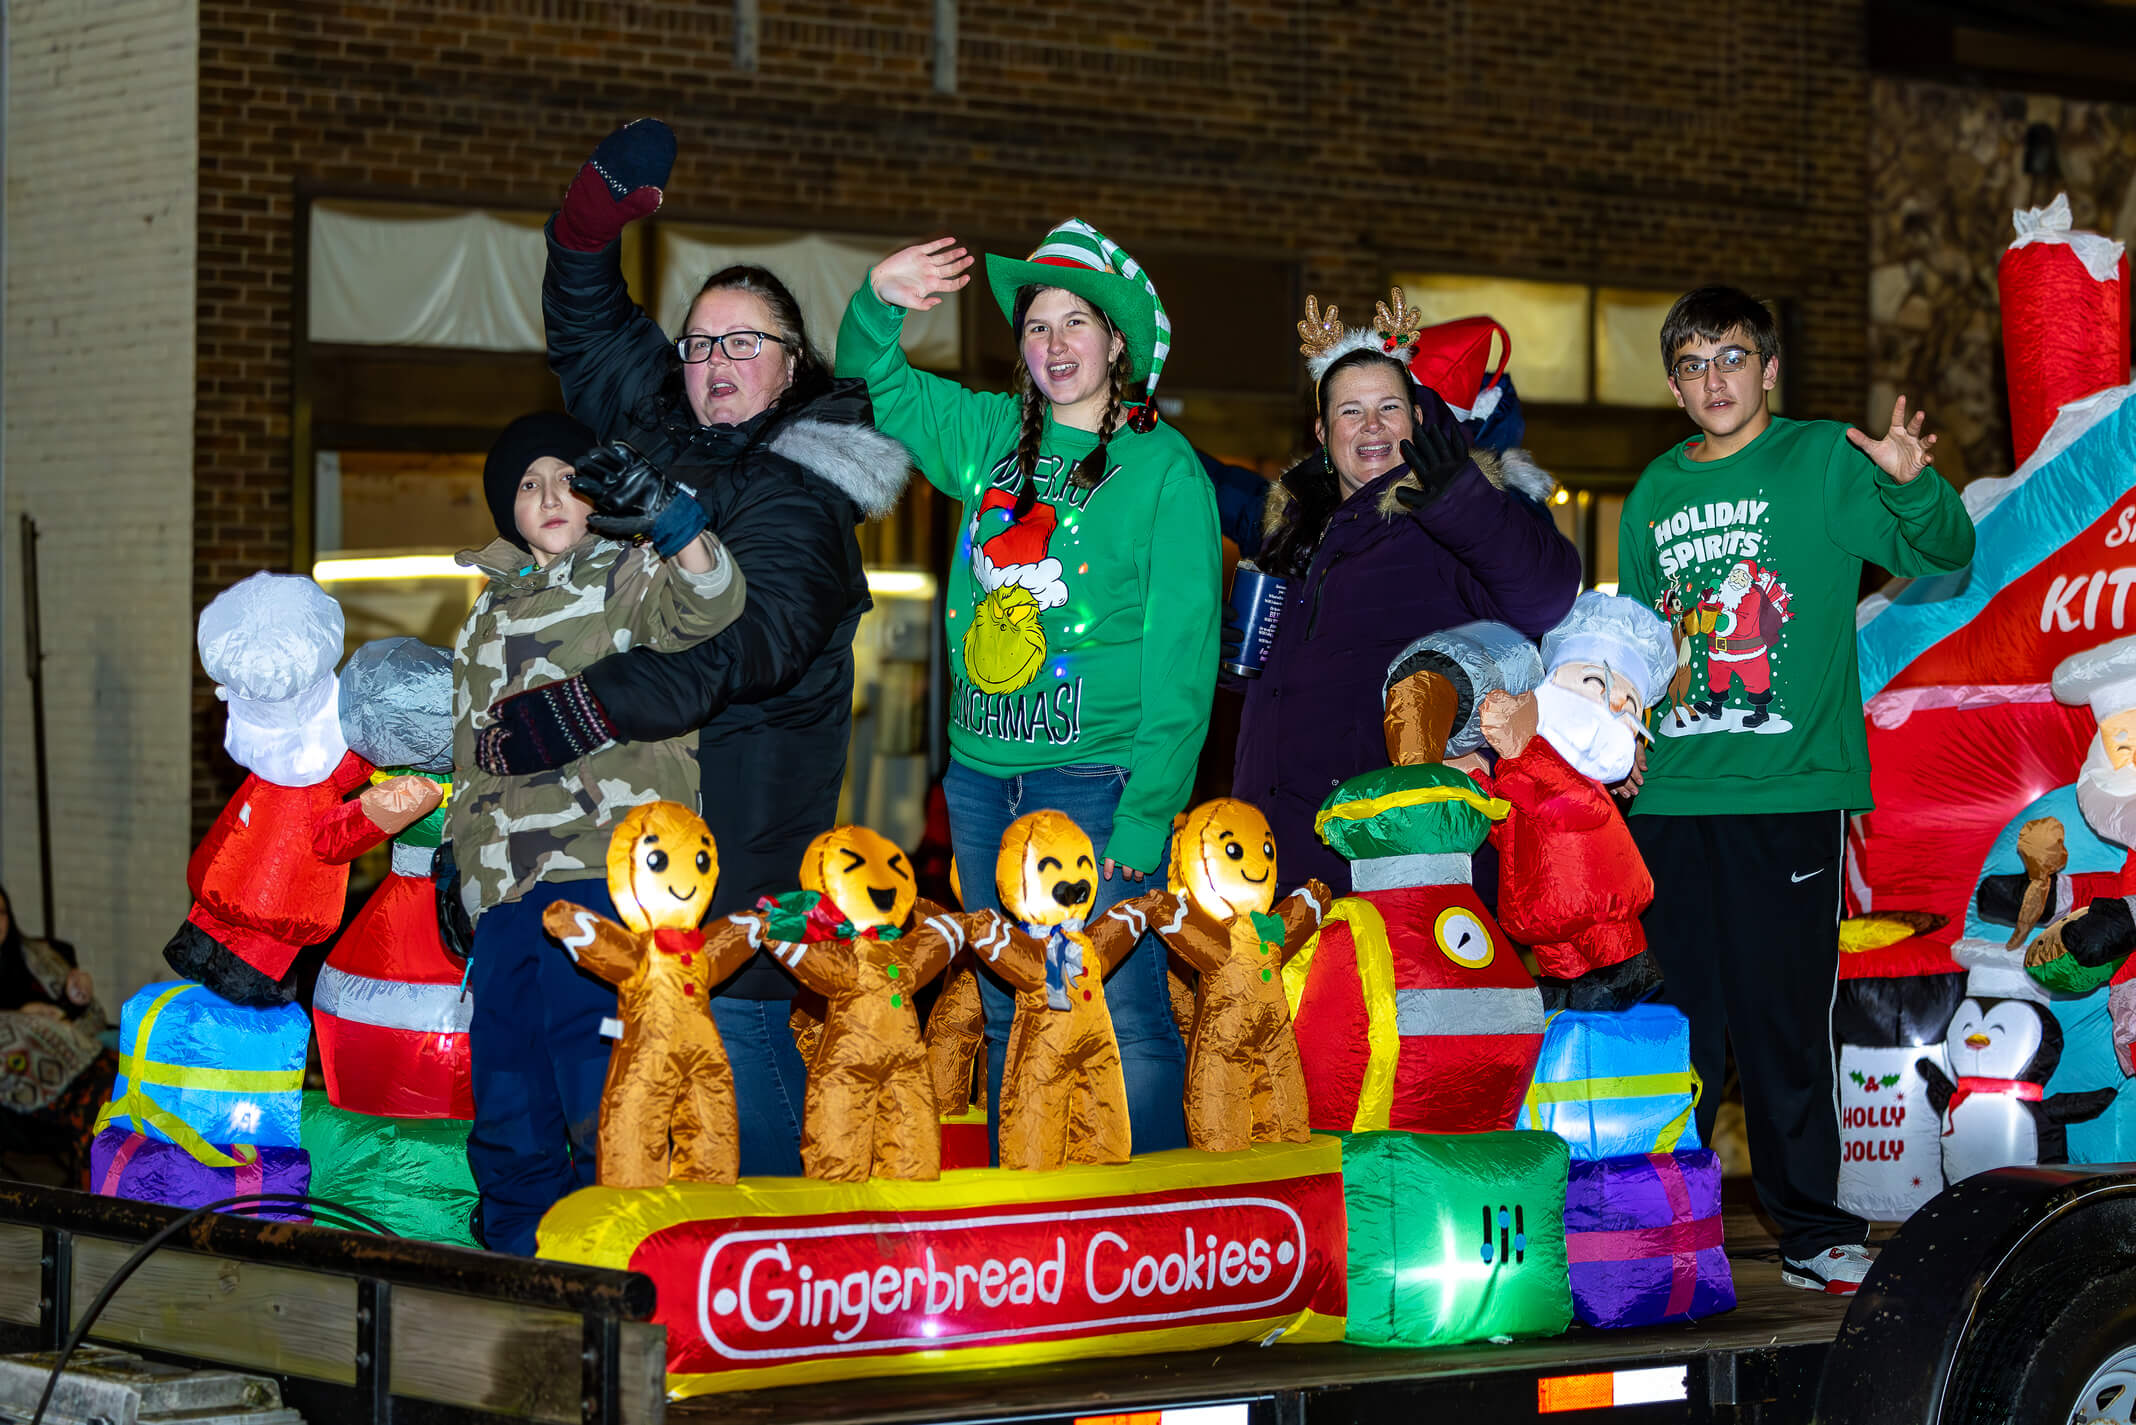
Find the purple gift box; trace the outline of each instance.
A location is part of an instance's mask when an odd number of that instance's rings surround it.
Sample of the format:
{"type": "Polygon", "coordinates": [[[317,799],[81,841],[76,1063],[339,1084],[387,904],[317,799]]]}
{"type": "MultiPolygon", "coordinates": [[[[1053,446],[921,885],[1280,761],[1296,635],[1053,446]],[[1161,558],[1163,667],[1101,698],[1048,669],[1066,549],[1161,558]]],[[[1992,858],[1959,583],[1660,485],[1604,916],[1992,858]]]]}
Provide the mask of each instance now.
{"type": "Polygon", "coordinates": [[[1733,1309],[1736,1299],[1721,1226],[1721,1167],[1713,1150],[1700,1150],[1572,1162],[1565,1222],[1575,1315],[1590,1327],[1621,1328],[1690,1320],[1733,1309]]]}
{"type": "MultiPolygon", "coordinates": [[[[300,1149],[243,1146],[212,1150],[217,1156],[240,1159],[232,1164],[215,1165],[197,1160],[187,1148],[113,1126],[97,1134],[91,1145],[91,1185],[96,1194],[191,1208],[246,1194],[266,1192],[302,1194],[308,1190],[311,1170],[308,1153],[300,1149]]],[[[310,1222],[310,1214],[298,1208],[264,1208],[248,1215],[279,1221],[310,1222]]]]}

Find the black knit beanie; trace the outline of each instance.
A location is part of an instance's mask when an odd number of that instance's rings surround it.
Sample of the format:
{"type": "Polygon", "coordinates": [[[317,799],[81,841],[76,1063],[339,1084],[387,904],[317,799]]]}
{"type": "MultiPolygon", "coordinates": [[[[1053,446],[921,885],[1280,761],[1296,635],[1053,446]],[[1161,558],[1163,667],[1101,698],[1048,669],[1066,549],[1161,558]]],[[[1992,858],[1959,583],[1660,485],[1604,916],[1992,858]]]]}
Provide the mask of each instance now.
{"type": "Polygon", "coordinates": [[[572,465],[598,444],[591,431],[562,412],[538,412],[518,418],[504,429],[488,452],[483,477],[485,495],[499,534],[525,551],[527,543],[517,529],[514,514],[518,487],[529,466],[538,459],[550,456],[572,465]]]}

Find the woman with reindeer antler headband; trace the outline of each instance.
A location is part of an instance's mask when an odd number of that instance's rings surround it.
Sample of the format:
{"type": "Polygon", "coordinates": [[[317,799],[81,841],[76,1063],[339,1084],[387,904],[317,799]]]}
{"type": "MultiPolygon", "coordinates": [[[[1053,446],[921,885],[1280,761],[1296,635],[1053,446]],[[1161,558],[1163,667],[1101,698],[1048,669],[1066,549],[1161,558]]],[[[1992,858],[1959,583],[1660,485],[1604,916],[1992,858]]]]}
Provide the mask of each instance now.
{"type": "MultiPolygon", "coordinates": [[[[987,256],[987,280],[1021,350],[1014,394],[979,392],[909,367],[898,342],[904,310],[927,310],[968,282],[972,258],[951,239],[916,245],[883,259],[851,300],[838,338],[838,372],[866,377],[878,426],[906,444],[919,471],[963,507],[963,531],[945,595],[952,703],[945,793],[967,910],[997,908],[991,875],[1003,833],[1020,814],[1049,807],[1072,816],[1095,844],[1093,917],[1137,890],[1145,873],[1161,872],[1173,816],[1185,807],[1209,716],[1218,654],[1221,542],[1212,487],[1186,438],[1156,419],[1153,391],[1170,346],[1170,324],[1151,278],[1123,248],[1090,225],[1073,218],[1051,230],[1027,259],[987,256]]],[[[1184,1146],[1184,1047],[1170,1017],[1164,946],[1148,935],[1111,976],[1105,993],[1124,1067],[1134,1152],[1184,1146]]],[[[1014,995],[983,975],[991,1105],[998,1105],[1014,995]]]]}
{"type": "Polygon", "coordinates": [[[1291,582],[1290,596],[1260,678],[1249,684],[1235,762],[1234,793],[1263,807],[1275,832],[1285,881],[1319,877],[1341,892],[1349,888],[1347,863],[1321,843],[1313,829],[1315,813],[1335,783],[1385,763],[1380,692],[1391,660],[1420,636],[1476,620],[1497,620],[1537,637],[1564,617],[1581,584],[1579,558],[1543,506],[1555,483],[1522,452],[1471,451],[1445,400],[1414,376],[1422,317],[1396,287],[1369,324],[1346,329],[1332,304],[1323,313],[1311,295],[1298,328],[1317,400],[1316,449],[1272,490],[1260,567],[1291,582]]]}

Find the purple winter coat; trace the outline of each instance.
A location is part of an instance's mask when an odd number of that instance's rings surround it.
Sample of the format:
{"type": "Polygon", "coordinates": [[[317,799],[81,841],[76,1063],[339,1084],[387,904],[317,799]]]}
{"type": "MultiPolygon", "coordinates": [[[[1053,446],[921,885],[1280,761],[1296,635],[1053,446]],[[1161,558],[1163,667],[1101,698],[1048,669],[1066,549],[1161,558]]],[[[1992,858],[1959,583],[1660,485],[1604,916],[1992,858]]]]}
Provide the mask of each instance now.
{"type": "MultiPolygon", "coordinates": [[[[1234,767],[1233,794],[1262,808],[1275,832],[1280,880],[1288,887],[1317,876],[1341,894],[1350,888],[1349,866],[1314,834],[1313,819],[1330,791],[1347,778],[1388,764],[1382,724],[1382,689],[1389,665],[1405,646],[1426,634],[1476,620],[1497,620],[1536,638],[1560,622],[1580,589],[1580,558],[1540,505],[1551,481],[1520,452],[1505,460],[1480,450],[1438,499],[1415,513],[1397,502],[1395,489],[1417,478],[1402,466],[1365,486],[1336,510],[1302,580],[1294,582],[1262,675],[1247,686],[1234,767]]],[[[1280,484],[1270,495],[1271,525],[1278,528],[1296,509],[1280,484]]]]}

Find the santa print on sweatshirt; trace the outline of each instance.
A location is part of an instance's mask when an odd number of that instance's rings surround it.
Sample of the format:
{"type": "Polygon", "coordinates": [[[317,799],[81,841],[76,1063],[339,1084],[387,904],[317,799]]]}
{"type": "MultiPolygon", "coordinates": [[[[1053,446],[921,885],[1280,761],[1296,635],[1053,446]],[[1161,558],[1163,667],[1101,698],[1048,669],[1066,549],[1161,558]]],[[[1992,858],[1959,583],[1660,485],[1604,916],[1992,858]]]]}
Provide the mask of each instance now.
{"type": "Polygon", "coordinates": [[[1679,669],[1691,675],[1679,681],[1679,699],[1656,727],[1657,735],[1675,737],[1744,732],[1772,735],[1793,731],[1774,682],[1776,654],[1783,658],[1787,624],[1793,619],[1790,588],[1771,564],[1770,530],[1762,526],[1773,502],[1759,497],[1686,505],[1654,522],[1658,561],[1666,583],[1654,606],[1669,624],[1678,646],[1679,669]]]}
{"type": "Polygon", "coordinates": [[[1633,815],[1727,815],[1864,809],[1870,806],[1868,758],[1856,661],[1854,607],[1865,560],[1901,576],[1934,573],[1962,566],[1972,555],[1973,526],[1956,492],[1931,468],[1902,483],[1880,470],[1840,424],[1774,417],[1757,438],[1728,456],[1697,460],[1698,439],[1678,444],[1649,464],[1625,504],[1619,539],[1620,593],[1653,607],[1670,624],[1678,660],[1668,697],[1650,714],[1654,740],[1633,815]]]}

